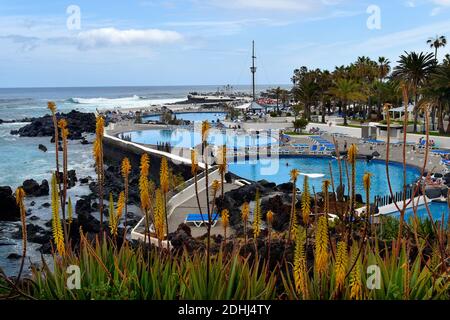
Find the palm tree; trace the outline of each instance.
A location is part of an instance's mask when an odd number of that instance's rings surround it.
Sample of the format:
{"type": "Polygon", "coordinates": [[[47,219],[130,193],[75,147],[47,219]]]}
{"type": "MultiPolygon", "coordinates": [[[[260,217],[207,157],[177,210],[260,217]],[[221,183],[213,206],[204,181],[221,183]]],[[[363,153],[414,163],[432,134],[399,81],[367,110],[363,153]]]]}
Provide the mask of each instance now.
{"type": "Polygon", "coordinates": [[[275,96],[276,100],[277,112],[279,112],[279,104],[281,97],[282,99],[283,92],[284,90],[279,87],[272,89],[268,92],[271,94],[274,96],[275,96]]]}
{"type": "Polygon", "coordinates": [[[435,60],[432,53],[425,54],[423,53],[409,52],[411,53],[405,52],[405,54],[401,55],[397,65],[394,70],[393,77],[403,80],[406,83],[411,87],[414,100],[414,132],[417,132],[417,126],[419,109],[418,106],[419,94],[418,89],[429,77],[435,66],[435,60]]]}
{"type": "Polygon", "coordinates": [[[332,77],[331,73],[327,70],[322,71],[318,69],[316,72],[318,73],[317,85],[318,87],[318,98],[320,102],[321,106],[321,122],[325,124],[326,109],[328,103],[329,106],[329,96],[328,92],[329,90],[332,85],[332,77]]]}
{"type": "Polygon", "coordinates": [[[295,91],[296,100],[300,102],[304,107],[304,115],[308,122],[311,118],[311,106],[317,101],[319,90],[316,80],[316,76],[314,75],[312,71],[308,71],[298,82],[295,91]]]}
{"type": "MultiPolygon", "coordinates": [[[[446,64],[444,63],[436,68],[436,71],[430,76],[429,86],[424,90],[424,94],[428,100],[433,101],[438,110],[438,129],[440,133],[444,133],[443,115],[443,111],[444,107],[450,107],[450,64],[446,64]]],[[[450,134],[450,121],[449,123],[446,132],[450,134]]]]}
{"type": "Polygon", "coordinates": [[[383,104],[388,102],[397,105],[401,105],[401,96],[398,89],[398,82],[393,80],[383,82],[377,79],[373,84],[374,91],[378,92],[377,99],[377,114],[378,120],[382,119],[383,104]]]}
{"type": "Polygon", "coordinates": [[[373,84],[374,91],[377,93],[377,117],[379,121],[382,117],[382,90],[384,86],[386,77],[388,76],[391,70],[390,64],[390,60],[382,56],[378,58],[377,68],[378,78],[373,84]]]}
{"type": "Polygon", "coordinates": [[[348,125],[347,118],[347,104],[352,101],[361,100],[365,97],[360,91],[360,86],[355,80],[349,79],[345,79],[341,78],[336,80],[334,87],[330,88],[330,92],[337,100],[341,101],[343,109],[344,125],[348,125]]]}
{"type": "Polygon", "coordinates": [[[430,48],[434,48],[435,52],[435,55],[434,53],[436,63],[438,63],[438,58],[437,53],[439,48],[444,47],[446,46],[447,42],[446,37],[444,36],[439,36],[437,34],[435,38],[430,38],[427,40],[427,44],[430,45],[430,48]]]}
{"type": "Polygon", "coordinates": [[[372,105],[371,101],[372,93],[373,86],[372,85],[375,79],[378,78],[378,66],[376,62],[367,57],[363,56],[358,58],[356,62],[350,66],[350,72],[354,79],[358,81],[361,85],[361,89],[365,94],[367,102],[366,113],[368,117],[372,111],[372,105]]]}
{"type": "Polygon", "coordinates": [[[381,56],[381,57],[378,58],[378,74],[380,81],[382,81],[387,77],[391,70],[390,63],[391,63],[389,59],[386,58],[381,56]]]}

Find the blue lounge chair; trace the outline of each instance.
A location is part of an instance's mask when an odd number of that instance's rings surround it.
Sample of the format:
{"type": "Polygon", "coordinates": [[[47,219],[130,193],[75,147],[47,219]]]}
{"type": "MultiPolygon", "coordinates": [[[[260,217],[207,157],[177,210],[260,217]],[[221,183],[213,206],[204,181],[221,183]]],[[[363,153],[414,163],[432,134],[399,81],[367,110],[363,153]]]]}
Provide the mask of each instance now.
{"type": "Polygon", "coordinates": [[[430,151],[435,154],[443,155],[450,154],[450,151],[446,150],[441,150],[438,149],[430,151]]]}
{"type": "Polygon", "coordinates": [[[312,145],[310,148],[310,153],[314,153],[317,152],[318,146],[316,145],[312,145]]]}
{"type": "Polygon", "coordinates": [[[326,147],[322,145],[321,147],[320,145],[320,147],[317,151],[316,153],[319,154],[324,154],[326,150],[326,147]]]}
{"type": "MultiPolygon", "coordinates": [[[[192,223],[197,227],[201,227],[203,223],[208,223],[208,214],[201,214],[189,213],[191,214],[187,214],[184,222],[187,224],[188,223],[192,223]]],[[[213,212],[212,217],[212,226],[214,227],[219,219],[219,215],[213,212]]]]}

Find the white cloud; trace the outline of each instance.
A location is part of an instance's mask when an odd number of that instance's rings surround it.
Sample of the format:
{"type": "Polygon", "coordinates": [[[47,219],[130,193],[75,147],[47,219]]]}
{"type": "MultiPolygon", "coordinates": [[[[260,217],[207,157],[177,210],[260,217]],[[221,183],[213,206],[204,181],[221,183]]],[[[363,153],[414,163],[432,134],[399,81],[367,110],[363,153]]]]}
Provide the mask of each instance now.
{"type": "Polygon", "coordinates": [[[450,21],[444,21],[423,26],[403,31],[391,33],[383,36],[374,37],[367,40],[361,43],[356,46],[357,49],[363,49],[367,51],[367,52],[380,51],[384,49],[404,47],[412,44],[421,43],[425,44],[425,41],[429,38],[430,34],[435,34],[436,30],[438,30],[442,33],[450,32],[450,21]]]}
{"type": "Polygon", "coordinates": [[[318,16],[305,19],[307,21],[319,21],[340,18],[352,17],[364,14],[367,12],[363,11],[340,11],[336,10],[338,11],[334,11],[329,14],[322,16],[318,16]]]}
{"type": "Polygon", "coordinates": [[[430,13],[430,16],[437,16],[442,10],[442,8],[440,7],[436,7],[432,9],[430,13]]]}
{"type": "Polygon", "coordinates": [[[333,4],[337,1],[333,0],[324,0],[320,1],[316,0],[230,0],[226,1],[218,0],[213,0],[212,3],[218,6],[236,9],[251,9],[266,10],[289,11],[312,11],[318,7],[322,4],[327,4],[331,1],[333,4]]]}
{"type": "Polygon", "coordinates": [[[430,1],[437,5],[444,6],[450,6],[450,0],[432,0],[430,1]]]}
{"type": "Polygon", "coordinates": [[[136,29],[120,30],[113,28],[99,28],[81,32],[77,35],[78,45],[80,49],[88,49],[101,47],[122,46],[149,45],[172,43],[181,41],[183,38],[181,34],[174,31],[155,29],[141,29],[143,30],[136,29]]]}
{"type": "Polygon", "coordinates": [[[264,18],[258,19],[252,19],[230,20],[210,20],[190,21],[168,22],[164,24],[168,26],[181,27],[217,27],[238,26],[242,26],[256,24],[272,24],[272,20],[264,18]]]}

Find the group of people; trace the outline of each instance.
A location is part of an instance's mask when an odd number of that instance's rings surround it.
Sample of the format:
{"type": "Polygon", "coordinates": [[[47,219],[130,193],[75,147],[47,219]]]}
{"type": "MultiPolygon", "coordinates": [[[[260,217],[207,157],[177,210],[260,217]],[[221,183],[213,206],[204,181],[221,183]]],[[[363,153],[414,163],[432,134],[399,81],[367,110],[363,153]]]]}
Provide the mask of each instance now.
{"type": "MultiPolygon", "coordinates": [[[[423,145],[426,144],[426,139],[423,137],[422,136],[419,140],[419,145],[423,145]]],[[[431,139],[429,139],[428,144],[429,142],[429,146],[434,147],[435,145],[435,141],[431,139]]]]}
{"type": "Polygon", "coordinates": [[[309,129],[309,133],[312,134],[320,134],[321,132],[320,128],[316,127],[313,127],[309,129]]]}
{"type": "Polygon", "coordinates": [[[439,178],[432,177],[430,172],[428,172],[426,176],[423,179],[423,180],[425,183],[425,185],[441,186],[443,183],[443,182],[442,178],[438,177],[439,178]]]}

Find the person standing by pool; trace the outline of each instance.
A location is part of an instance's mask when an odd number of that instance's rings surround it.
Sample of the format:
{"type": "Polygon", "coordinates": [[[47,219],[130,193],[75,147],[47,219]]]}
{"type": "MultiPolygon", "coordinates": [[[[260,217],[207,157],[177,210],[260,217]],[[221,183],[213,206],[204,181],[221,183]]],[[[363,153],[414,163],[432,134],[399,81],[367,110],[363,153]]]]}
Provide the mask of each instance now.
{"type": "Polygon", "coordinates": [[[422,145],[422,141],[424,140],[424,137],[420,137],[419,141],[419,145],[422,145]]]}
{"type": "Polygon", "coordinates": [[[347,140],[344,140],[344,151],[347,151],[347,140]]]}

